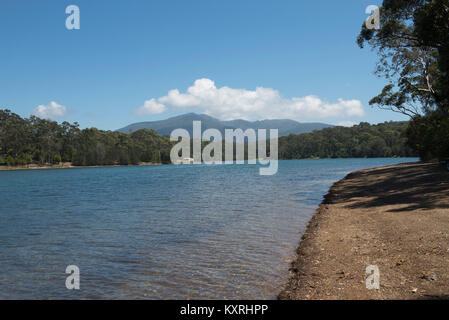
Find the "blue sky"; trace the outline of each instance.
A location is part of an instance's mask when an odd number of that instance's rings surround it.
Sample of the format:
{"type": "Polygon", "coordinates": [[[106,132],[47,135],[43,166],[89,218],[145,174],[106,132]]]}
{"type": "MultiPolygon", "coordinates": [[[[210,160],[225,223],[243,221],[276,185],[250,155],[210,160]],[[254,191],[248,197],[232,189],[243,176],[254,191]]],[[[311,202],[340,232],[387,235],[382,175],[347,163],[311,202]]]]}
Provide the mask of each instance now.
{"type": "Polygon", "coordinates": [[[377,56],[368,49],[360,50],[355,41],[362,23],[366,19],[365,8],[372,4],[379,5],[381,1],[370,0],[258,1],[249,0],[231,1],[200,0],[158,1],[43,0],[37,1],[7,0],[0,2],[0,108],[8,108],[26,118],[32,113],[43,114],[48,110],[49,117],[58,121],[78,121],[83,128],[93,126],[103,129],[114,130],[133,122],[163,119],[173,115],[189,112],[205,112],[221,118],[240,117],[250,119],[277,118],[292,118],[303,122],[317,121],[335,124],[348,121],[377,123],[389,120],[406,120],[402,115],[371,108],[367,102],[380,91],[386,81],[373,76],[377,56]],[[65,8],[72,3],[80,8],[81,30],[67,30],[65,8]]]}

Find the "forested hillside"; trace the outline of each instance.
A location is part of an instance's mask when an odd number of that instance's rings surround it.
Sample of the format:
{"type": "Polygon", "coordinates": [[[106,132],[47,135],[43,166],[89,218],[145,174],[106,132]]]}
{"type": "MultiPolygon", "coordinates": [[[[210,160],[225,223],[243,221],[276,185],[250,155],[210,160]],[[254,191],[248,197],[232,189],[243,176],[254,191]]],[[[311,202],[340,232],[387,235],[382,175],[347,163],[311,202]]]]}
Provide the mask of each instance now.
{"type": "Polygon", "coordinates": [[[320,158],[379,157],[403,157],[416,156],[416,154],[411,148],[407,146],[407,138],[405,134],[408,122],[386,122],[378,125],[371,125],[367,123],[362,123],[351,128],[341,127],[328,128],[318,131],[297,135],[291,135],[279,138],[279,159],[298,159],[318,157],[320,158]]]}

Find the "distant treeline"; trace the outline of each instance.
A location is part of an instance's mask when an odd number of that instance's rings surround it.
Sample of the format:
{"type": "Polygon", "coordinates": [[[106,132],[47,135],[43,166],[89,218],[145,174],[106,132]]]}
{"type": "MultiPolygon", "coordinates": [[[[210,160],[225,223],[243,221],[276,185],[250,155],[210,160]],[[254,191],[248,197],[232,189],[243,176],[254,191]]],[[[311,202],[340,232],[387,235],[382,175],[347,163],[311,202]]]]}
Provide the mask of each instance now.
{"type": "Polygon", "coordinates": [[[374,125],[367,123],[361,123],[353,127],[335,127],[298,135],[291,135],[279,138],[279,159],[329,158],[391,157],[405,157],[416,156],[416,152],[407,146],[407,137],[405,133],[409,122],[385,122],[385,123],[374,125]]]}
{"type": "MultiPolygon", "coordinates": [[[[142,162],[159,163],[170,163],[170,151],[173,145],[168,136],[160,136],[153,130],[142,129],[130,134],[99,130],[95,128],[80,129],[78,123],[58,122],[42,119],[34,116],[24,119],[8,110],[0,110],[0,165],[12,166],[16,165],[39,164],[58,164],[62,162],[70,162],[76,166],[109,165],[121,165],[138,164],[142,162]]],[[[371,125],[367,123],[362,123],[351,128],[335,127],[298,135],[293,134],[279,138],[279,159],[330,158],[369,157],[403,157],[416,156],[415,152],[407,146],[407,138],[405,134],[408,122],[387,122],[376,125],[371,125]]],[[[203,142],[203,146],[208,144],[203,142]]]]}
{"type": "Polygon", "coordinates": [[[34,116],[24,119],[8,110],[0,110],[0,165],[25,165],[33,163],[42,164],[57,164],[61,162],[72,162],[73,165],[84,166],[121,164],[119,165],[137,164],[141,162],[166,163],[170,162],[170,151],[172,145],[168,137],[159,136],[154,130],[140,130],[131,134],[99,130],[95,128],[80,129],[78,123],[73,124],[66,122],[59,124],[55,121],[45,120],[34,116]]]}

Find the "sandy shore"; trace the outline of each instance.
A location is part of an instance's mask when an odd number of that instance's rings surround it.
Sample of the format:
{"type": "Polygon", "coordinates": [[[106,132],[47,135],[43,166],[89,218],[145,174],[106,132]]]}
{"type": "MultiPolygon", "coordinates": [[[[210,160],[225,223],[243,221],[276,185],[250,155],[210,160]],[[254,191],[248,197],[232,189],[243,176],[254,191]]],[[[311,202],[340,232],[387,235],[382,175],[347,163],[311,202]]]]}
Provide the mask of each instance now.
{"type": "Polygon", "coordinates": [[[73,163],[69,162],[55,165],[37,165],[33,164],[24,166],[0,166],[0,171],[19,170],[35,170],[56,169],[79,168],[88,168],[109,167],[133,166],[145,166],[158,165],[162,165],[162,163],[157,163],[143,162],[137,165],[108,165],[86,166],[75,166],[71,164],[73,163]]]}
{"type": "Polygon", "coordinates": [[[292,276],[287,286],[279,295],[279,299],[449,299],[449,172],[435,163],[417,163],[397,165],[360,171],[349,174],[346,178],[334,184],[310,222],[307,230],[297,250],[298,256],[291,268],[292,276]],[[366,286],[366,268],[369,264],[378,266],[380,275],[380,288],[368,290],[366,286]]]}

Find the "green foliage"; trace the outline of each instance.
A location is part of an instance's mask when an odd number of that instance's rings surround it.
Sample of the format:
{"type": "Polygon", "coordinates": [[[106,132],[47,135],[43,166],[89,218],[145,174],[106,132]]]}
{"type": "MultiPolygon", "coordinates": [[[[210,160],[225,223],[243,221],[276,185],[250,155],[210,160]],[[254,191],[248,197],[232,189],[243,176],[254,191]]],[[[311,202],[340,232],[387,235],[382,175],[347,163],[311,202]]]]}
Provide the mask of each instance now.
{"type": "Polygon", "coordinates": [[[61,155],[59,154],[55,154],[53,158],[53,163],[55,164],[59,164],[62,160],[61,155]]]}
{"type": "Polygon", "coordinates": [[[422,45],[429,48],[433,48],[438,51],[437,60],[438,73],[436,74],[435,95],[436,102],[445,112],[449,112],[449,0],[433,0],[431,1],[421,1],[424,3],[421,6],[417,6],[413,19],[415,27],[415,33],[420,40],[422,45]]]}
{"type": "Polygon", "coordinates": [[[426,116],[419,116],[414,118],[407,130],[408,142],[409,146],[416,150],[417,150],[422,160],[429,160],[436,157],[442,160],[448,157],[449,153],[449,118],[445,117],[440,112],[435,112],[426,116]]]}
{"type": "Polygon", "coordinates": [[[17,159],[16,164],[19,165],[27,165],[32,163],[32,159],[31,155],[25,153],[21,153],[19,157],[17,159]]]}
{"type": "Polygon", "coordinates": [[[0,110],[0,155],[10,155],[14,158],[21,154],[23,152],[27,152],[30,147],[32,134],[26,120],[15,114],[10,112],[9,110],[0,110]]]}
{"type": "Polygon", "coordinates": [[[417,36],[415,23],[413,23],[413,16],[426,1],[402,0],[385,0],[380,10],[381,26],[379,30],[368,30],[364,23],[357,41],[361,48],[367,43],[372,49],[377,50],[379,58],[376,70],[377,76],[386,78],[389,82],[384,88],[381,93],[370,101],[370,105],[375,105],[381,108],[405,114],[411,117],[424,113],[436,106],[435,88],[438,72],[438,49],[422,45],[421,39],[417,36]]]}
{"type": "Polygon", "coordinates": [[[409,139],[408,145],[413,147],[424,159],[449,157],[449,149],[445,147],[447,140],[443,140],[447,135],[449,112],[449,0],[384,0],[380,9],[381,25],[379,30],[368,30],[364,24],[357,41],[361,48],[367,44],[378,53],[379,59],[376,74],[387,79],[389,83],[385,86],[381,93],[370,101],[371,105],[405,114],[411,117],[412,121],[408,131],[409,139]]]}
{"type": "Polygon", "coordinates": [[[155,131],[146,129],[137,131],[132,134],[127,134],[116,132],[99,130],[95,128],[79,129],[78,123],[71,124],[67,122],[59,123],[32,116],[28,119],[24,119],[8,110],[0,110],[0,155],[8,165],[24,165],[34,162],[40,164],[57,164],[61,162],[71,162],[75,165],[84,166],[98,165],[131,164],[137,164],[141,162],[166,163],[170,161],[170,151],[172,144],[167,136],[160,136],[155,131]]]}
{"type": "Polygon", "coordinates": [[[8,155],[6,159],[6,162],[8,166],[14,166],[16,163],[14,158],[10,155],[8,155]]]}
{"type": "Polygon", "coordinates": [[[35,149],[37,150],[34,150],[32,157],[33,160],[39,163],[43,162],[42,153],[39,149],[35,149]]]}
{"type": "Polygon", "coordinates": [[[376,125],[371,125],[367,123],[362,123],[351,128],[341,127],[328,128],[318,131],[297,135],[291,135],[279,138],[279,159],[286,159],[327,158],[349,158],[372,157],[407,157],[416,155],[406,143],[405,131],[407,127],[407,122],[388,122],[376,125]]]}

